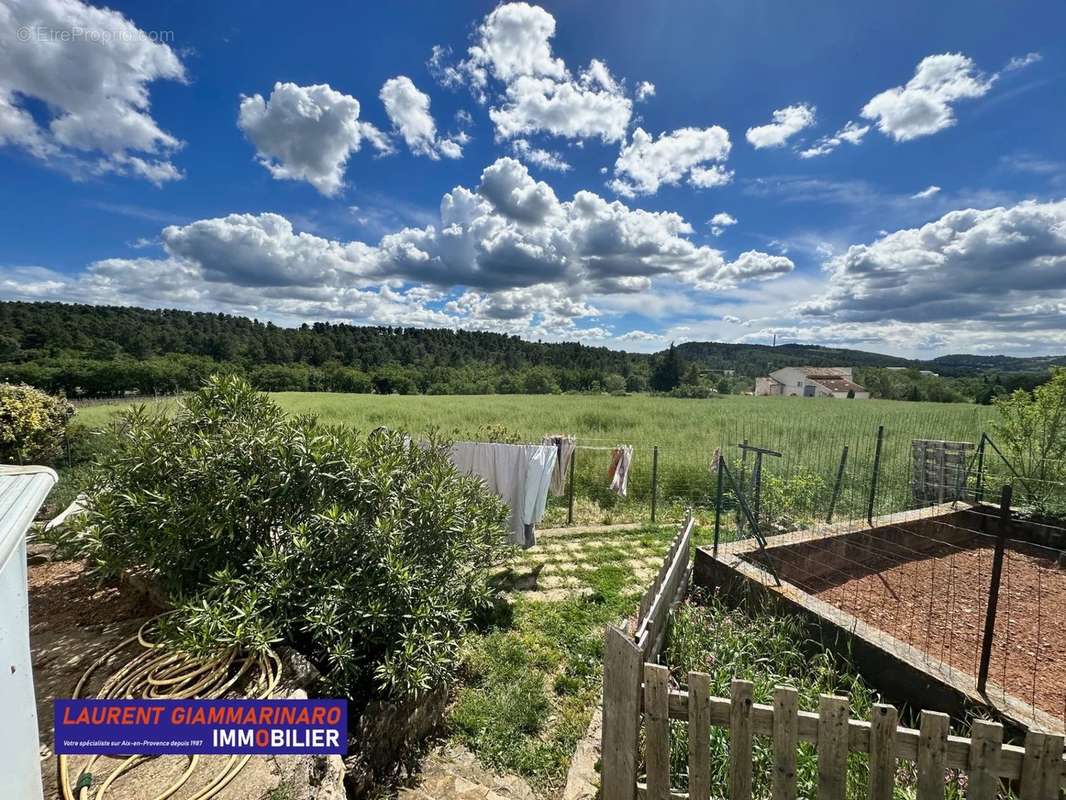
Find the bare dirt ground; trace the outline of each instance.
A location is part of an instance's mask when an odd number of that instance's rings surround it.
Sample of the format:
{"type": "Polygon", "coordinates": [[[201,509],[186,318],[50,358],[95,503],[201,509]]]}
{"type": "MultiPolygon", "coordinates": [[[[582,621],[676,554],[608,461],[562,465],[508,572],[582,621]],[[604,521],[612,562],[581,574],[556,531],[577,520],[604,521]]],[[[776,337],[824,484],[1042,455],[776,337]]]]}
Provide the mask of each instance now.
{"type": "MultiPolygon", "coordinates": [[[[945,549],[931,557],[880,564],[877,572],[854,570],[833,585],[811,587],[816,596],[926,653],[933,664],[940,662],[976,677],[986,613],[993,552],[991,547],[945,549]]],[[[1066,571],[1040,549],[1020,545],[1006,550],[989,675],[989,679],[1011,695],[1066,722],[1066,571]]]]}

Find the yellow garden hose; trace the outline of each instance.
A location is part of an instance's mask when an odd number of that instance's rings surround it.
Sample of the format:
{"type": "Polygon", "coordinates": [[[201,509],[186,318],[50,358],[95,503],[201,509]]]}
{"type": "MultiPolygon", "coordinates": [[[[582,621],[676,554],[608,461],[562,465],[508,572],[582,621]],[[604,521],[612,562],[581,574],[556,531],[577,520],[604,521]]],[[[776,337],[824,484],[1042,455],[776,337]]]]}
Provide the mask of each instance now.
{"type": "MultiPolygon", "coordinates": [[[[269,698],[281,677],[281,661],[272,650],[251,655],[234,646],[213,657],[198,658],[182,652],[168,650],[164,645],[150,641],[146,635],[147,629],[161,618],[157,617],[143,624],[136,634],[122,641],[94,662],[81,677],[72,694],[73,699],[80,698],[91,675],[112,657],[134,644],[138,644],[142,651],[109,676],[95,696],[100,699],[139,698],[162,699],[218,699],[247,676],[251,683],[245,696],[254,699],[269,698]]],[[[60,754],[57,758],[58,779],[62,800],[105,800],[113,784],[131,769],[156,757],[140,755],[129,756],[110,772],[93,795],[90,771],[101,756],[92,756],[81,767],[77,784],[71,785],[71,757],[60,754]]],[[[208,800],[215,797],[235,778],[251,757],[230,755],[212,781],[186,800],[208,800]]],[[[199,756],[190,754],[188,766],[178,778],[151,800],[167,800],[186,784],[197,768],[199,756]]]]}

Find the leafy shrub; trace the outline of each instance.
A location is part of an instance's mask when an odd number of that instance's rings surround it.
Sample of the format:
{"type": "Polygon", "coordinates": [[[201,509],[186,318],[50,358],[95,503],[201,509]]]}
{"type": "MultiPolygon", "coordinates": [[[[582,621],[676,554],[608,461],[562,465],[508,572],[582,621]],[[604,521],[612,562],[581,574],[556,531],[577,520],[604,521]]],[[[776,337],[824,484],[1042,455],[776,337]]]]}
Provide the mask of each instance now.
{"type": "Polygon", "coordinates": [[[1052,379],[1030,392],[1020,388],[1009,395],[996,398],[993,402],[999,413],[999,419],[992,425],[995,438],[1010,459],[1015,469],[1024,477],[1042,481],[1062,479],[1062,465],[1066,456],[1066,368],[1052,368],[1052,379]]]}
{"type": "Polygon", "coordinates": [[[0,458],[6,463],[17,463],[22,464],[36,462],[50,463],[60,454],[68,421],[75,414],[72,405],[63,397],[50,395],[27,385],[0,384],[0,458]]]}
{"type": "Polygon", "coordinates": [[[709,386],[700,384],[694,385],[687,384],[676,387],[669,392],[667,396],[688,399],[708,399],[717,395],[717,390],[709,386]]]}
{"type": "Polygon", "coordinates": [[[785,476],[768,472],[764,472],[761,491],[762,505],[761,511],[763,518],[770,522],[777,522],[786,516],[795,519],[810,520],[825,513],[829,500],[830,488],[823,477],[803,467],[798,467],[793,474],[785,476]]]}
{"type": "Polygon", "coordinates": [[[393,694],[417,693],[450,678],[457,664],[459,642],[473,612],[489,600],[488,574],[505,554],[504,507],[478,480],[457,474],[440,445],[421,448],[398,433],[380,430],[367,436],[319,425],[313,416],[291,417],[239,378],[212,378],[204,388],[184,399],[171,419],[138,407],[126,415],[115,447],[104,456],[91,486],[80,540],[103,575],[141,569],[171,597],[178,609],[167,632],[195,651],[236,642],[255,649],[282,638],[313,659],[333,689],[355,697],[375,689],[393,694]]]}

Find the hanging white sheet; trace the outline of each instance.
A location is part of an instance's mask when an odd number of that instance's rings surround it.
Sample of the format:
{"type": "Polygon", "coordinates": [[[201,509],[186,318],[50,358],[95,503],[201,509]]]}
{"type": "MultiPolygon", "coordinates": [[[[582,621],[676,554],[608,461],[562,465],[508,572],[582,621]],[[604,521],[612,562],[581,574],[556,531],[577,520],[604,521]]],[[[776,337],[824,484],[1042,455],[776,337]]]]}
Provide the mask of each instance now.
{"type": "Polygon", "coordinates": [[[544,445],[516,445],[487,443],[466,442],[453,445],[450,454],[452,462],[460,472],[481,477],[489,490],[501,497],[511,510],[509,525],[512,541],[530,547],[534,542],[532,527],[542,519],[545,509],[547,494],[557,460],[557,447],[544,445]]]}

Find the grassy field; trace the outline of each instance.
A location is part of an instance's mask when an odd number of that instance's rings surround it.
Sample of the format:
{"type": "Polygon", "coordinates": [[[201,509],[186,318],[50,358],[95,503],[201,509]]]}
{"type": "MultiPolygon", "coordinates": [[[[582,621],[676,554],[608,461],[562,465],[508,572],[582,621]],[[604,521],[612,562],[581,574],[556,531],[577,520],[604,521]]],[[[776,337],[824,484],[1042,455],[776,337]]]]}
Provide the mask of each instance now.
{"type": "MultiPolygon", "coordinates": [[[[646,519],[650,510],[653,448],[658,447],[658,495],[660,518],[678,518],[685,506],[707,509],[713,505],[715,480],[709,469],[714,449],[722,447],[739,478],[750,474],[750,461],[741,465],[736,445],[743,441],[780,451],[782,457],[766,457],[764,507],[770,512],[814,519],[824,513],[844,445],[850,448],[839,509],[846,514],[864,513],[878,426],[885,426],[877,510],[884,512],[905,506],[909,499],[911,439],[924,438],[976,442],[996,413],[992,408],[976,405],[737,396],[692,400],[646,396],[592,396],[588,395],[392,396],[319,393],[279,393],[272,396],[289,412],[315,412],[324,422],[370,429],[381,425],[421,435],[435,430],[453,439],[484,439],[503,428],[523,441],[539,441],[545,433],[569,433],[578,437],[575,522],[613,522],[646,519]],[[606,478],[612,446],[629,443],[636,451],[627,499],[623,500],[608,492],[606,478]]],[[[121,405],[94,405],[78,410],[78,420],[90,426],[102,425],[121,405]]],[[[546,524],[565,522],[566,498],[551,498],[546,524]]]]}

